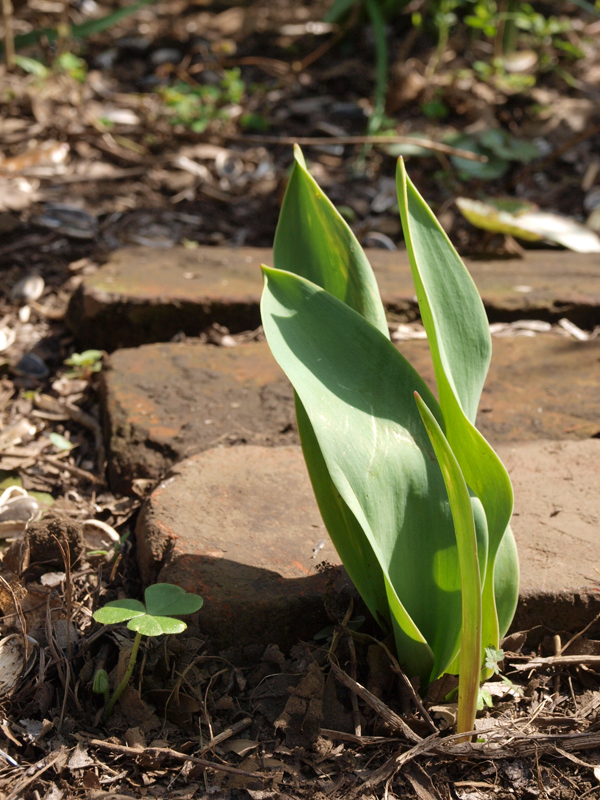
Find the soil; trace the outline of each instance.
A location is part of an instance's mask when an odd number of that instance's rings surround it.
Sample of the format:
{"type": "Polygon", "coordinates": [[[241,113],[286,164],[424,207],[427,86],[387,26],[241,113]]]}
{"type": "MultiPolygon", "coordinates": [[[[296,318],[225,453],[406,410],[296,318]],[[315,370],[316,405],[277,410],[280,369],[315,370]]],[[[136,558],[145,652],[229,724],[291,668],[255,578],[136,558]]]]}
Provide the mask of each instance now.
{"type": "MultiPolygon", "coordinates": [[[[324,18],[324,6],[262,0],[249,8],[165,3],[142,9],[80,47],[89,72],[86,81],[56,71],[42,80],[17,71],[3,76],[1,142],[3,148],[0,252],[3,325],[19,333],[0,379],[2,476],[53,504],[54,519],[35,524],[2,567],[0,597],[5,635],[22,629],[23,613],[38,644],[19,640],[16,662],[25,668],[3,696],[0,791],[5,800],[152,797],[276,800],[409,797],[472,800],[517,797],[582,798],[599,789],[596,766],[600,762],[598,641],[544,628],[510,638],[501,672],[514,682],[514,695],[501,695],[505,683],[493,681],[497,697],[481,717],[486,742],[458,746],[441,726],[453,718],[442,687],[426,701],[440,708],[429,721],[387,650],[347,626],[352,612],[336,616],[320,642],[300,643],[284,654],[272,645],[216,652],[194,622],[183,636],[148,640],[133,680],[111,720],[102,719],[102,697],[90,691],[96,669],[103,665],[117,681],[125,670],[132,639],[121,627],[108,631],[92,624],[91,612],[106,600],[142,595],[132,532],[141,492],[117,498],[107,490],[95,371],[64,366],[74,347],[61,317],[83,274],[105,260],[110,251],[129,244],[271,245],[291,154],[290,144],[252,141],[239,127],[237,110],[200,133],[170,122],[156,90],[178,79],[207,86],[238,65],[246,85],[240,109],[269,118],[269,136],[332,135],[332,143],[308,148],[314,175],[349,216],[361,242],[402,244],[397,214],[387,199],[395,159],[380,149],[335,144],[341,133],[364,135],[372,88],[372,37],[367,25],[355,25],[346,38],[320,53],[321,37],[309,32],[296,39],[281,27],[324,18]],[[121,534],[119,552],[80,558],[80,523],[98,518],[121,534]],[[31,273],[44,277],[45,293],[23,310],[11,289],[31,273]],[[49,370],[42,378],[18,358],[34,348],[49,370]],[[61,143],[70,146],[63,170],[47,153],[59,153],[61,143]],[[75,450],[48,444],[50,433],[69,439],[75,450]],[[532,661],[561,653],[571,661],[532,661]],[[168,47],[179,54],[164,61],[168,47]]],[[[387,107],[397,133],[417,132],[437,141],[442,126],[474,131],[497,124],[518,137],[542,139],[547,154],[531,164],[513,163],[492,188],[585,220],[593,206],[600,132],[597,125],[598,63],[597,23],[586,18],[569,33],[574,46],[585,43],[585,55],[565,70],[563,56],[543,42],[553,68],[539,71],[535,88],[514,93],[472,76],[453,80],[486,50],[457,25],[435,70],[436,39],[429,28],[413,36],[410,19],[418,4],[389,22],[393,69],[387,107]],[[442,100],[449,114],[443,122],[430,120],[422,109],[435,98],[442,100]]],[[[490,238],[468,226],[451,205],[458,193],[473,197],[492,191],[482,180],[462,181],[447,159],[439,155],[410,160],[410,173],[463,252],[519,254],[512,240],[490,238]]],[[[58,22],[55,3],[14,4],[17,33],[58,22]]],[[[62,41],[54,51],[45,38],[27,54],[46,62],[76,45],[62,41]]],[[[82,20],[80,8],[60,9],[72,23],[82,20]]]]}

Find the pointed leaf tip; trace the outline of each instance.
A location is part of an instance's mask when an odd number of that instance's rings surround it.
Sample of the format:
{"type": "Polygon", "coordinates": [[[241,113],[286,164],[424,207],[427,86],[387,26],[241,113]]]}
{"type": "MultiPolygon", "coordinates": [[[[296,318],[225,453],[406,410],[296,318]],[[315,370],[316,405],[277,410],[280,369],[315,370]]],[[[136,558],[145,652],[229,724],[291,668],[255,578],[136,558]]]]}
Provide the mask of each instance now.
{"type": "Polygon", "coordinates": [[[298,144],[295,144],[293,149],[294,151],[294,159],[302,168],[307,169],[306,162],[302,150],[298,144]]]}

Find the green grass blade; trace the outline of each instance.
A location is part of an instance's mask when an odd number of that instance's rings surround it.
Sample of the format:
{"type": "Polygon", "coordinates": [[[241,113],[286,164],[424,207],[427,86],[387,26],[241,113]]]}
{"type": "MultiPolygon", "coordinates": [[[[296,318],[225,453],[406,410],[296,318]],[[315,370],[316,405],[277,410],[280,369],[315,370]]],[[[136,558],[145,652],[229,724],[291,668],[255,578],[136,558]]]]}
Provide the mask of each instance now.
{"type": "MultiPolygon", "coordinates": [[[[139,0],[131,5],[119,9],[98,19],[89,21],[69,27],[69,36],[74,39],[85,39],[95,34],[108,29],[146,5],[156,2],[156,0],[139,0]]],[[[16,50],[38,43],[42,38],[51,42],[56,40],[59,35],[57,28],[40,28],[27,33],[16,36],[14,41],[16,50]]]]}
{"type": "Polygon", "coordinates": [[[365,0],[365,4],[372,26],[375,41],[376,75],[373,107],[373,111],[370,117],[368,127],[368,134],[375,135],[380,129],[384,120],[387,91],[389,64],[387,37],[385,21],[380,0],[365,0]]]}
{"type": "Polygon", "coordinates": [[[308,172],[300,149],[295,147],[295,161],[284,199],[274,241],[274,264],[277,269],[295,273],[322,287],[362,315],[385,335],[389,336],[384,308],[372,269],[357,239],[345,221],[308,172]]]}
{"type": "Polygon", "coordinates": [[[482,602],[479,563],[475,523],[468,489],[459,465],[437,421],[419,395],[415,392],[415,400],[439,463],[447,490],[455,529],[460,568],[462,599],[462,625],[460,653],[457,733],[474,730],[482,658],[482,602]]]}
{"type": "MultiPolygon", "coordinates": [[[[399,653],[409,672],[427,682],[441,674],[458,652],[461,623],[461,597],[457,547],[445,486],[434,452],[413,399],[413,392],[418,390],[443,425],[437,402],[420,377],[386,337],[347,305],[309,281],[290,273],[262,267],[266,278],[261,305],[263,324],[272,353],[291,381],[310,422],[330,480],[363,532],[380,565],[395,619],[399,653]]],[[[354,580],[363,595],[370,575],[366,570],[354,580]]],[[[336,528],[329,530],[335,545],[347,533],[336,528]]]]}
{"type": "MultiPolygon", "coordinates": [[[[501,634],[495,601],[494,578],[495,561],[512,513],[513,496],[509,477],[499,458],[474,426],[478,403],[491,356],[491,339],[484,308],[472,279],[445,233],[409,179],[401,158],[398,163],[397,184],[401,218],[418,301],[431,350],[441,406],[446,426],[446,436],[469,487],[482,502],[487,520],[489,541],[487,565],[483,595],[483,645],[497,648],[501,634]]],[[[507,548],[502,558],[509,560],[504,575],[514,575],[514,596],[519,568],[514,561],[514,550],[507,548]]],[[[508,603],[504,603],[504,618],[508,612],[508,603]]]]}

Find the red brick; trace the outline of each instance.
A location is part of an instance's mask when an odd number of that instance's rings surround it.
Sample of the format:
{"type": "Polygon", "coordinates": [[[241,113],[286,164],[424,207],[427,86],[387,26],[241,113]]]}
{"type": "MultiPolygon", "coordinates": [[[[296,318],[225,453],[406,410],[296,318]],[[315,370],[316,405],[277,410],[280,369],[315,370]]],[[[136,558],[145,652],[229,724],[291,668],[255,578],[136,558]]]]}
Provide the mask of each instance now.
{"type": "MultiPolygon", "coordinates": [[[[330,575],[317,573],[318,562],[340,563],[322,524],[299,447],[264,448],[249,446],[213,449],[179,463],[145,503],[136,530],[138,558],[144,582],[167,581],[204,596],[205,604],[200,614],[201,626],[218,647],[274,642],[285,648],[299,639],[312,637],[328,621],[322,605],[330,575]],[[313,559],[313,548],[324,538],[326,544],[313,559]]],[[[556,630],[578,630],[600,612],[600,594],[594,564],[600,564],[600,540],[596,532],[600,515],[600,440],[574,442],[532,442],[501,445],[498,449],[512,476],[516,499],[513,526],[521,558],[521,598],[513,630],[544,624],[556,630]]]]}
{"type": "MultiPolygon", "coordinates": [[[[292,390],[264,343],[249,343],[231,349],[205,345],[165,343],[118,351],[111,355],[101,376],[103,408],[108,435],[109,479],[114,490],[128,492],[136,478],[157,480],[178,460],[220,444],[297,444],[292,390]]],[[[494,442],[534,439],[582,439],[600,432],[600,341],[580,342],[551,333],[532,338],[494,339],[492,364],[480,407],[478,423],[484,435],[494,442]]],[[[427,343],[420,340],[400,343],[398,347],[432,386],[433,374],[427,343]]]]}
{"type": "MultiPolygon", "coordinates": [[[[262,286],[260,263],[273,264],[272,251],[268,249],[246,248],[238,249],[203,247],[192,250],[181,247],[165,250],[138,247],[118,250],[96,274],[86,277],[72,299],[67,318],[80,347],[95,347],[109,350],[156,341],[169,341],[179,331],[193,337],[216,321],[234,332],[257,327],[260,321],[258,305],[262,286]]],[[[585,328],[600,323],[600,256],[569,253],[562,251],[528,251],[523,259],[482,261],[465,259],[481,294],[491,319],[502,321],[525,317],[556,320],[563,315],[585,328]]],[[[372,249],[367,254],[375,270],[384,303],[390,312],[403,312],[413,319],[417,315],[413,285],[406,253],[372,249]]]]}

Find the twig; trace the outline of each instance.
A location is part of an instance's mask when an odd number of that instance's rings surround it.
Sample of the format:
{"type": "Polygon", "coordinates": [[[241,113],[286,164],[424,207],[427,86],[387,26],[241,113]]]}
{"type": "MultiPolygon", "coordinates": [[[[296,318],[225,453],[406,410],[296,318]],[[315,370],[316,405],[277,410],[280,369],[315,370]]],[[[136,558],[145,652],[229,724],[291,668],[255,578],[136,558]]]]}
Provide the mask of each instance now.
{"type": "Polygon", "coordinates": [[[246,728],[252,723],[252,717],[245,717],[245,718],[232,725],[224,730],[219,734],[211,739],[199,752],[203,754],[222,742],[246,728]]]}
{"type": "Polygon", "coordinates": [[[361,746],[368,745],[387,744],[399,741],[401,739],[385,736],[367,736],[363,735],[359,736],[350,733],[323,728],[321,728],[319,733],[323,736],[332,740],[343,741],[361,746]]]}
{"type": "Polygon", "coordinates": [[[533,658],[525,663],[519,664],[513,664],[513,668],[517,671],[527,671],[539,668],[545,666],[574,666],[579,665],[600,666],[600,655],[592,655],[583,654],[579,655],[556,656],[548,657],[539,657],[533,658]]]}
{"type": "Polygon", "coordinates": [[[171,748],[155,747],[132,747],[115,744],[101,740],[93,739],[88,742],[88,744],[110,752],[126,755],[141,755],[146,752],[152,755],[163,755],[178,760],[185,761],[189,761],[196,764],[219,771],[242,776],[265,780],[266,776],[261,774],[235,768],[225,764],[221,764],[191,755],[172,750],[171,748]]]}
{"type": "Polygon", "coordinates": [[[348,631],[356,640],[372,642],[383,649],[389,660],[392,671],[396,673],[403,683],[424,720],[432,733],[438,732],[438,729],[424,705],[422,700],[415,688],[400,666],[397,660],[386,645],[374,637],[360,632],[350,630],[348,631]]]}
{"type": "Polygon", "coordinates": [[[592,625],[600,619],[600,613],[595,616],[593,620],[586,625],[582,630],[575,634],[568,640],[566,644],[561,647],[560,651],[557,655],[561,655],[566,650],[577,640],[584,634],[587,632],[592,625]]]}
{"type": "Polygon", "coordinates": [[[58,761],[62,759],[67,748],[62,745],[60,748],[47,755],[27,770],[27,775],[17,782],[13,789],[5,800],[16,800],[23,796],[23,790],[30,784],[38,779],[40,775],[54,765],[58,761]]]}
{"type": "Polygon", "coordinates": [[[376,135],[352,136],[309,137],[246,135],[231,134],[225,138],[242,143],[255,144],[292,145],[296,144],[308,146],[313,145],[327,145],[338,144],[342,145],[387,144],[410,144],[437,152],[456,156],[467,160],[485,163],[489,160],[486,156],[427,139],[408,136],[386,136],[376,135]]]}
{"type": "Polygon", "coordinates": [[[44,461],[61,470],[64,470],[82,479],[94,484],[100,485],[104,485],[104,480],[88,471],[53,456],[45,455],[40,458],[44,461]]]}
{"type": "Polygon", "coordinates": [[[415,733],[404,721],[404,720],[379,699],[359,683],[354,680],[331,660],[331,668],[336,678],[355,693],[365,702],[378,713],[391,728],[396,731],[401,731],[409,741],[419,743],[423,741],[422,737],[415,733]]]}

